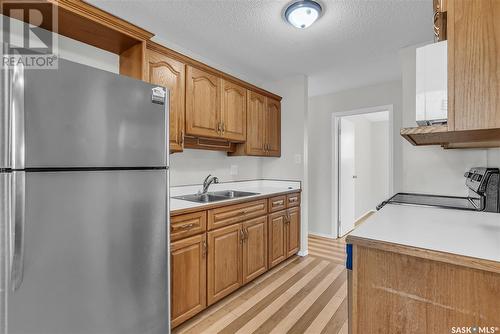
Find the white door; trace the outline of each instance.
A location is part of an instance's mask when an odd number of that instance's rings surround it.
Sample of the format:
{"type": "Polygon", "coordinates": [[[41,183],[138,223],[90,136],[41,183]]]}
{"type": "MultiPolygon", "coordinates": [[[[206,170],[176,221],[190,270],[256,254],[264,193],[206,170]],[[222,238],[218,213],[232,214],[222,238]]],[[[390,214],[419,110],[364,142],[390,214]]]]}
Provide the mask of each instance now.
{"type": "Polygon", "coordinates": [[[355,216],[355,181],[356,177],[355,172],[355,127],[353,122],[344,117],[340,119],[339,124],[339,170],[339,181],[340,185],[339,190],[339,233],[342,237],[354,228],[355,216]]]}

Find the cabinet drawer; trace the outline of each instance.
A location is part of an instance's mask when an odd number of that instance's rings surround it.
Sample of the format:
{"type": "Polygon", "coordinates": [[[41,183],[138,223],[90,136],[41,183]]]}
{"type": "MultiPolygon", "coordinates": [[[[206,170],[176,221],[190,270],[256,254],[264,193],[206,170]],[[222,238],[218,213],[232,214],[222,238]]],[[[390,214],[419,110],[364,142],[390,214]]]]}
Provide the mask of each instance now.
{"type": "Polygon", "coordinates": [[[293,193],[295,194],[291,194],[287,195],[287,207],[299,206],[300,204],[300,193],[293,193]]]}
{"type": "Polygon", "coordinates": [[[278,196],[270,198],[269,199],[269,211],[271,212],[275,212],[286,208],[287,198],[285,195],[281,195],[283,196],[278,196]]]}
{"type": "Polygon", "coordinates": [[[205,232],[207,219],[206,211],[200,211],[202,212],[197,212],[183,215],[175,216],[171,218],[170,230],[171,236],[171,241],[177,240],[200,233],[205,232]]]}
{"type": "Polygon", "coordinates": [[[208,229],[210,230],[221,227],[236,223],[252,218],[258,217],[267,214],[267,199],[255,201],[239,204],[212,209],[208,211],[208,229]]]}

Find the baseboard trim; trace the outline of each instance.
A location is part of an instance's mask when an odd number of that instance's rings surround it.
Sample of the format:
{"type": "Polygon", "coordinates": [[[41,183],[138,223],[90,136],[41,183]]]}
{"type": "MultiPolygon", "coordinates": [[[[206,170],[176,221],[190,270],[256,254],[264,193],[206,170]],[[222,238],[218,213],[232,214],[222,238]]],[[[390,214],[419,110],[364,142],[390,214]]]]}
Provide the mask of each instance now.
{"type": "Polygon", "coordinates": [[[310,232],[307,234],[311,235],[325,238],[335,239],[338,237],[330,234],[329,234],[313,232],[310,232]]]}
{"type": "Polygon", "coordinates": [[[298,252],[297,255],[303,257],[308,255],[308,250],[302,250],[298,252]]]}

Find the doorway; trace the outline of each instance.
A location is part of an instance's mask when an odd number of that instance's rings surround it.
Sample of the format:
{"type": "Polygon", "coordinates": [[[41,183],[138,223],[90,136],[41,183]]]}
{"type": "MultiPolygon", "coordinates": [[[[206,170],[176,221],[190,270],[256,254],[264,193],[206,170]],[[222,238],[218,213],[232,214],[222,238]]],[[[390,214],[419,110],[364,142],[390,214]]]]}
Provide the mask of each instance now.
{"type": "Polygon", "coordinates": [[[333,217],[336,225],[337,236],[342,237],[351,231],[366,218],[374,212],[378,204],[389,197],[393,190],[393,165],[392,106],[380,106],[380,107],[360,109],[334,114],[332,124],[333,128],[334,152],[335,159],[332,170],[335,192],[333,217]]]}

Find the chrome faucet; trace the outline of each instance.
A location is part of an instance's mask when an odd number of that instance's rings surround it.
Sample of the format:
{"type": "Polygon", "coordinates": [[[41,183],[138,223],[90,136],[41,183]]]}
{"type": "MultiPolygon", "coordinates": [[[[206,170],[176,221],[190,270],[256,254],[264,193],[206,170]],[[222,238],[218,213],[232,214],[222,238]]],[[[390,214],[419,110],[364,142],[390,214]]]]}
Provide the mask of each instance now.
{"type": "Polygon", "coordinates": [[[207,193],[209,188],[212,183],[217,184],[219,183],[219,180],[216,176],[212,177],[210,173],[205,179],[203,183],[203,188],[200,194],[205,194],[207,193]]]}

